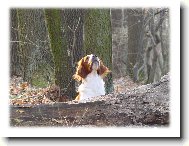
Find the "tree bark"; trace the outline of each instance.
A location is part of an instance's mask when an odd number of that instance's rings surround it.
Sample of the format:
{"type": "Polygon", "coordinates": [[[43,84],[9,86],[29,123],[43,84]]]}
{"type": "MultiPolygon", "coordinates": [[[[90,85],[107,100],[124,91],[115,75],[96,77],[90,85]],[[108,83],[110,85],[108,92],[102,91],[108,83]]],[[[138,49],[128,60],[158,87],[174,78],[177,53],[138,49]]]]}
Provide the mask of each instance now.
{"type": "Polygon", "coordinates": [[[162,15],[163,11],[160,12],[161,15],[160,16],[156,18],[157,20],[156,24],[155,21],[155,10],[153,9],[149,9],[149,12],[151,13],[148,14],[151,19],[150,19],[149,23],[148,38],[148,45],[146,51],[147,49],[148,58],[149,62],[147,66],[148,70],[148,78],[147,83],[151,83],[159,80],[161,76],[165,74],[164,61],[163,52],[165,51],[162,51],[162,39],[160,33],[161,33],[159,29],[160,29],[163,22],[165,18],[162,15]],[[152,49],[149,49],[150,48],[152,49]]]}
{"type": "Polygon", "coordinates": [[[75,68],[77,63],[84,55],[83,42],[83,28],[84,14],[85,10],[83,9],[64,9],[62,12],[63,21],[65,21],[65,24],[67,28],[66,30],[67,32],[67,37],[68,47],[70,51],[72,58],[72,64],[75,68]]]}
{"type": "MultiPolygon", "coordinates": [[[[84,25],[84,46],[85,54],[95,54],[100,57],[106,66],[111,70],[112,70],[112,40],[111,27],[111,23],[110,10],[108,9],[87,9],[85,14],[84,25]]],[[[112,73],[110,73],[106,78],[105,82],[106,84],[106,93],[111,93],[113,90],[113,86],[112,73]]]]}
{"type": "MultiPolygon", "coordinates": [[[[44,79],[47,74],[47,67],[48,69],[53,66],[51,53],[50,52],[46,24],[45,26],[44,11],[41,9],[12,9],[13,15],[14,13],[14,18],[12,18],[11,25],[12,23],[11,32],[11,55],[11,64],[16,64],[16,69],[20,70],[20,74],[25,81],[27,81],[33,85],[33,78],[35,81],[35,73],[39,76],[44,79]],[[14,57],[15,59],[12,58],[14,55],[18,58],[17,59],[14,57]],[[42,75],[38,72],[42,72],[43,70],[44,72],[42,75]]],[[[11,66],[11,68],[14,67],[15,66],[11,66]]]]}
{"type": "Polygon", "coordinates": [[[142,9],[129,9],[127,10],[128,20],[128,45],[127,62],[127,71],[129,76],[134,77],[134,73],[133,71],[134,67],[138,60],[136,59],[140,58],[137,56],[141,55],[140,53],[142,48],[141,47],[141,41],[142,37],[141,33],[143,26],[142,20],[141,18],[143,17],[142,13],[142,9]]]}
{"type": "Polygon", "coordinates": [[[71,86],[73,82],[72,78],[73,72],[73,68],[71,64],[71,60],[70,51],[67,45],[68,45],[68,43],[66,37],[67,30],[66,21],[62,20],[62,14],[61,16],[62,10],[58,9],[45,9],[45,12],[48,29],[50,40],[51,48],[53,56],[53,58],[55,66],[55,84],[60,88],[62,96],[67,96],[71,99],[73,99],[75,95],[75,88],[72,87],[74,86],[71,86]]]}
{"type": "Polygon", "coordinates": [[[26,42],[25,38],[29,39],[27,40],[31,40],[30,37],[32,35],[27,35],[31,32],[29,32],[30,30],[28,25],[27,27],[27,24],[30,25],[29,20],[27,19],[29,16],[30,11],[28,10],[21,9],[17,9],[18,26],[19,45],[20,65],[21,63],[22,76],[24,81],[30,81],[30,77],[28,68],[29,64],[29,57],[31,53],[31,46],[27,43],[23,43],[26,42]]]}
{"type": "Polygon", "coordinates": [[[10,36],[10,42],[11,40],[10,47],[10,76],[16,75],[17,76],[21,75],[22,74],[21,71],[20,64],[19,47],[19,43],[13,42],[11,41],[17,41],[19,40],[18,31],[17,32],[18,27],[18,23],[17,10],[15,9],[11,9],[10,12],[10,19],[11,17],[10,28],[11,31],[10,36]]]}

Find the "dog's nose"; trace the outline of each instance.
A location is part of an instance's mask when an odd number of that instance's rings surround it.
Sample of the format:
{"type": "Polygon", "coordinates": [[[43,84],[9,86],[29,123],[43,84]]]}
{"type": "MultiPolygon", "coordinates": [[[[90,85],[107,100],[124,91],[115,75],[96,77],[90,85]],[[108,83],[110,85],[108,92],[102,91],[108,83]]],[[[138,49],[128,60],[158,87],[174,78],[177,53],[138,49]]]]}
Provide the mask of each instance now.
{"type": "Polygon", "coordinates": [[[92,58],[97,58],[97,55],[94,55],[93,53],[92,58]]]}
{"type": "Polygon", "coordinates": [[[92,60],[93,62],[98,60],[98,59],[97,55],[92,54],[92,60]]]}

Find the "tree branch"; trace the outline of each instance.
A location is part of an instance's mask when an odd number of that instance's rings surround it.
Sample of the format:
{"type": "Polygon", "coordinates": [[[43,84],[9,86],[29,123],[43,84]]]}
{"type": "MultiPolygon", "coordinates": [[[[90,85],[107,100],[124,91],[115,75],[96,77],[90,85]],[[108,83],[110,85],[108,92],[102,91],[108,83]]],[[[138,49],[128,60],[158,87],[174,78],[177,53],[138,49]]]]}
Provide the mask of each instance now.
{"type": "Polygon", "coordinates": [[[161,10],[155,13],[154,16],[161,13],[162,12],[168,12],[170,10],[168,9],[161,9],[161,10]]]}

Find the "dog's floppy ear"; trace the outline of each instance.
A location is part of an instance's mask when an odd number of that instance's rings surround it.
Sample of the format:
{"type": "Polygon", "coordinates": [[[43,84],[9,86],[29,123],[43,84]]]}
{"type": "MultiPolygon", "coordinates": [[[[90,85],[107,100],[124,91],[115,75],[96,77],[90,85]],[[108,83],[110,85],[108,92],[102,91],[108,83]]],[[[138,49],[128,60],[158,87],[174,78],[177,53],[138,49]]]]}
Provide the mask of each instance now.
{"type": "Polygon", "coordinates": [[[102,78],[106,76],[107,74],[111,72],[108,68],[108,67],[105,66],[101,60],[100,61],[100,66],[97,72],[102,78]]]}
{"type": "Polygon", "coordinates": [[[84,64],[84,58],[82,58],[78,63],[77,70],[76,68],[76,72],[73,76],[73,80],[74,79],[78,81],[82,81],[82,79],[84,79],[87,75],[88,74],[84,64]]]}

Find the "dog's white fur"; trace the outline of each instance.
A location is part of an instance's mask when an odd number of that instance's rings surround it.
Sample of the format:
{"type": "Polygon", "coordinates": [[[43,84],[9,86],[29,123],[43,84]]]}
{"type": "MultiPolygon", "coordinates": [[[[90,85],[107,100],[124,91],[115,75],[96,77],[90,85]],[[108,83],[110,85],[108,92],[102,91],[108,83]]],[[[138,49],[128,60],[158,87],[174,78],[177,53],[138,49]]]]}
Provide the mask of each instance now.
{"type": "Polygon", "coordinates": [[[77,80],[82,82],[78,89],[79,94],[78,95],[75,99],[77,101],[81,101],[93,98],[94,97],[102,95],[105,95],[105,83],[103,80],[103,79],[110,71],[96,55],[91,54],[84,57],[78,62],[78,64],[76,72],[73,76],[73,78],[77,80]]]}
{"type": "Polygon", "coordinates": [[[93,71],[87,75],[88,76],[84,79],[83,80],[81,85],[80,85],[78,90],[80,95],[80,99],[81,101],[84,100],[90,99],[90,98],[102,95],[105,95],[105,91],[104,84],[105,84],[101,76],[98,75],[96,70],[94,68],[93,71]]]}

